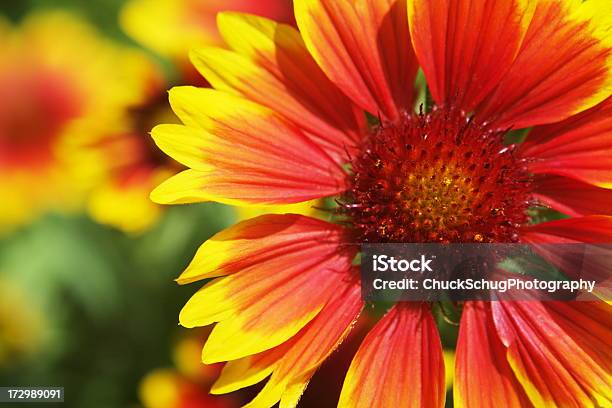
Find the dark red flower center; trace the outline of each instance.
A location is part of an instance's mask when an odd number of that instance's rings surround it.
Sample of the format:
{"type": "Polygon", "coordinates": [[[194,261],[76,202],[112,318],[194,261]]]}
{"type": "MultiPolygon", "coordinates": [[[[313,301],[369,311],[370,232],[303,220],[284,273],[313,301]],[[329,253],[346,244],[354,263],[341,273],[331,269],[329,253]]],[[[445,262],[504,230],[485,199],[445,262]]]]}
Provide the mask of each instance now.
{"type": "Polygon", "coordinates": [[[383,124],[373,129],[360,155],[352,161],[352,186],[342,203],[342,212],[348,216],[361,242],[513,242],[518,240],[518,228],[528,221],[527,212],[531,182],[524,163],[513,154],[513,147],[504,145],[505,132],[491,130],[473,122],[463,114],[452,110],[434,108],[430,114],[406,115],[398,123],[383,124]]]}

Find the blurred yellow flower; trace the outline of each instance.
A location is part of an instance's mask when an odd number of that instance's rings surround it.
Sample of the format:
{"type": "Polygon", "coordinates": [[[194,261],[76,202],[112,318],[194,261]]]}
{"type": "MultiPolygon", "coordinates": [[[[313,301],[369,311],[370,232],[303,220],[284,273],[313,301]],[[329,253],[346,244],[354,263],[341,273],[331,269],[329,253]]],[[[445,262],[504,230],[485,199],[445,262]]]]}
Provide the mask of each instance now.
{"type": "Polygon", "coordinates": [[[183,377],[176,372],[170,369],[157,369],[147,374],[141,382],[139,389],[139,396],[144,408],[179,408],[196,407],[219,408],[230,408],[240,406],[230,397],[223,397],[213,396],[208,394],[208,389],[183,377]]]}
{"type": "Polygon", "coordinates": [[[161,213],[160,207],[151,202],[148,197],[155,180],[163,180],[164,177],[161,172],[157,172],[153,168],[149,173],[146,169],[140,174],[127,174],[126,179],[112,178],[102,183],[94,189],[90,197],[88,205],[89,212],[92,218],[99,223],[109,225],[129,233],[138,233],[144,231],[154,225],[161,213]]]}
{"type": "Polygon", "coordinates": [[[210,335],[210,330],[204,327],[203,329],[185,333],[177,339],[173,345],[172,350],[172,361],[178,373],[187,378],[198,382],[210,388],[212,384],[216,379],[223,368],[223,364],[214,364],[206,365],[201,363],[201,342],[210,335]]]}
{"type": "Polygon", "coordinates": [[[118,112],[135,103],[135,93],[125,84],[139,75],[137,65],[129,61],[139,58],[130,50],[118,47],[103,38],[90,26],[75,16],[62,12],[47,12],[30,15],[16,28],[5,22],[1,24],[0,52],[0,169],[2,176],[0,183],[0,231],[27,221],[46,209],[74,209],[83,203],[86,192],[104,176],[105,168],[97,150],[90,148],[107,129],[118,112]],[[118,69],[117,61],[124,61],[126,69],[118,69]]]}
{"type": "MultiPolygon", "coordinates": [[[[101,223],[110,225],[129,233],[141,233],[155,224],[162,212],[161,207],[149,200],[149,194],[155,185],[172,173],[181,168],[175,161],[161,154],[148,133],[157,120],[175,121],[173,113],[167,103],[167,84],[158,66],[142,53],[139,59],[132,61],[139,68],[133,68],[127,72],[140,72],[139,76],[133,76],[129,84],[135,102],[122,111],[114,121],[115,127],[109,129],[94,146],[98,151],[103,152],[104,162],[108,164],[107,175],[104,181],[99,183],[90,196],[88,210],[93,219],[101,223]]],[[[117,61],[121,65],[126,61],[117,61]]]]}
{"type": "Polygon", "coordinates": [[[0,278],[0,366],[10,363],[22,357],[26,357],[36,352],[40,345],[43,337],[42,332],[42,324],[43,320],[40,311],[25,297],[23,292],[15,285],[8,282],[0,278]]]}
{"type": "Polygon", "coordinates": [[[140,399],[145,408],[165,408],[178,406],[176,402],[180,399],[180,392],[175,373],[170,370],[158,369],[146,375],[141,383],[139,391],[140,399]]]}

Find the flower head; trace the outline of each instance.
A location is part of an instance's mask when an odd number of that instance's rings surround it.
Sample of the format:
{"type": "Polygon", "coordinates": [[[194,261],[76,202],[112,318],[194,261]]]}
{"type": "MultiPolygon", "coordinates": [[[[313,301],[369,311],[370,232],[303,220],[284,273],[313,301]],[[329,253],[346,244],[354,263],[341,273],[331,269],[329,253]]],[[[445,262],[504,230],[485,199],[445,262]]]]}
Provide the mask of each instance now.
{"type": "Polygon", "coordinates": [[[518,242],[518,228],[527,221],[526,211],[529,204],[530,178],[524,161],[515,155],[513,149],[504,146],[504,131],[486,129],[463,114],[436,107],[431,113],[405,116],[396,122],[377,127],[372,133],[359,154],[351,163],[351,187],[341,204],[344,212],[354,225],[359,242],[518,242]]]}
{"type": "Polygon", "coordinates": [[[89,25],[75,16],[60,12],[45,12],[27,17],[19,27],[2,26],[0,41],[2,52],[0,56],[0,169],[2,176],[0,183],[1,206],[0,217],[0,230],[24,222],[47,208],[69,209],[81,204],[87,191],[102,177],[104,170],[97,153],[88,146],[101,135],[108,120],[133,102],[131,94],[125,92],[123,72],[117,69],[115,61],[131,58],[131,52],[116,46],[105,40],[89,25]],[[107,86],[98,87],[101,82],[107,86]]]}
{"type": "MultiPolygon", "coordinates": [[[[219,31],[229,49],[205,48],[191,53],[193,63],[215,89],[173,88],[169,101],[184,125],[159,125],[152,133],[158,147],[189,168],[154,189],[152,199],[163,204],[214,201],[238,205],[276,205],[334,196],[339,205],[330,209],[332,222],[292,214],[260,216],[237,224],[205,242],[178,281],[182,284],[215,277],[192,297],[180,314],[181,325],[192,327],[217,323],[203,349],[204,363],[228,361],[212,392],[229,392],[270,378],[249,407],[295,406],[313,373],[343,340],[363,309],[358,275],[352,265],[358,249],[353,242],[608,242],[612,238],[611,141],[612,27],[606,2],[553,0],[495,1],[295,0],[297,28],[250,15],[223,12],[218,18],[219,31]],[[419,111],[414,83],[420,65],[436,106],[419,111]],[[533,206],[547,206],[574,217],[537,224],[531,215],[533,206]],[[507,143],[508,131],[531,128],[525,143],[507,143]]],[[[608,405],[612,402],[610,346],[602,340],[612,335],[612,315],[606,303],[466,302],[463,306],[456,357],[454,402],[460,407],[608,405]]],[[[445,397],[443,352],[429,303],[403,303],[393,306],[365,338],[348,371],[338,405],[345,407],[443,407],[445,397]]]]}

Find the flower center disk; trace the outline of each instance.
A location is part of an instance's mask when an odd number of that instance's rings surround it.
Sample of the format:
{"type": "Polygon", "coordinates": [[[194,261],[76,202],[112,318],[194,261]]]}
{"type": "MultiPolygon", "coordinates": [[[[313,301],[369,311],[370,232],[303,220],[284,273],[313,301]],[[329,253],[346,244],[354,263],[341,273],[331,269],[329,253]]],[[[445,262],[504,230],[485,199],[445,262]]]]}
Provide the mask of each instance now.
{"type": "Polygon", "coordinates": [[[531,183],[524,163],[513,154],[513,148],[503,144],[505,132],[490,130],[471,121],[465,115],[453,110],[435,108],[429,114],[405,115],[399,123],[383,124],[372,130],[369,139],[359,157],[352,160],[352,187],[342,201],[341,211],[350,218],[361,242],[514,242],[518,240],[518,228],[526,223],[531,183]]]}

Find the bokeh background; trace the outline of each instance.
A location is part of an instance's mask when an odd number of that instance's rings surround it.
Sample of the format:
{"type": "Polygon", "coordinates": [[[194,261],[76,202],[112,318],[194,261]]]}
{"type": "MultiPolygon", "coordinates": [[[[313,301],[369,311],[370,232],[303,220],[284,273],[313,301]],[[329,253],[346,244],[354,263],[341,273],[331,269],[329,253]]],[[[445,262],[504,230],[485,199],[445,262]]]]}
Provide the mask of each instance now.
{"type": "MultiPolygon", "coordinates": [[[[155,124],[175,121],[167,103],[167,90],[175,85],[207,85],[188,63],[188,49],[220,42],[214,25],[216,11],[228,9],[253,12],[292,24],[291,0],[5,0],[0,3],[0,386],[64,386],[67,407],[137,407],[156,408],[235,407],[247,402],[257,391],[257,387],[227,396],[213,397],[207,393],[220,367],[200,364],[200,352],[207,330],[186,330],[178,327],[178,312],[197,286],[180,287],[173,282],[203,241],[238,219],[258,215],[259,209],[244,211],[214,203],[164,208],[152,204],[147,197],[153,187],[181,167],[160,153],[147,135],[155,124]]],[[[336,405],[343,377],[361,338],[371,323],[365,318],[339,352],[335,353],[314,378],[302,400],[302,407],[323,407],[336,405]]],[[[445,345],[452,348],[457,333],[454,325],[441,323],[445,345]]],[[[271,210],[307,213],[316,211],[308,204],[271,210]]],[[[447,356],[447,371],[452,373],[452,353],[447,356]]]]}

